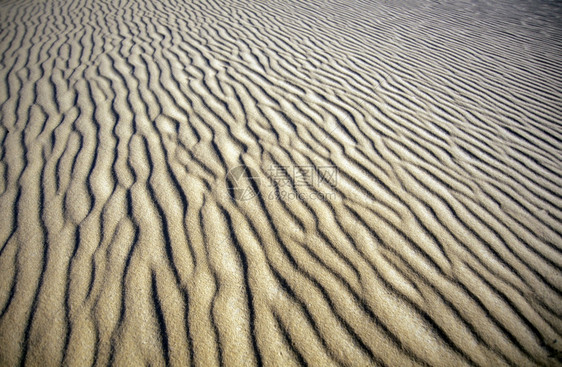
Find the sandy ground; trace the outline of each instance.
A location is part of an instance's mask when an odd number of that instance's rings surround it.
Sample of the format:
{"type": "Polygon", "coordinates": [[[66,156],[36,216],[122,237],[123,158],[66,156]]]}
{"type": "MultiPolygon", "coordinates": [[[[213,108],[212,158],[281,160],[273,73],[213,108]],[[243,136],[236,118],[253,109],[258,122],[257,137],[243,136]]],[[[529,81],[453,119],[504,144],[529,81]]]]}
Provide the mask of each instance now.
{"type": "Polygon", "coordinates": [[[562,364],[562,4],[548,1],[424,1],[367,0],[265,1],[0,0],[0,366],[162,366],[342,365],[351,366],[554,366],[562,364]]]}

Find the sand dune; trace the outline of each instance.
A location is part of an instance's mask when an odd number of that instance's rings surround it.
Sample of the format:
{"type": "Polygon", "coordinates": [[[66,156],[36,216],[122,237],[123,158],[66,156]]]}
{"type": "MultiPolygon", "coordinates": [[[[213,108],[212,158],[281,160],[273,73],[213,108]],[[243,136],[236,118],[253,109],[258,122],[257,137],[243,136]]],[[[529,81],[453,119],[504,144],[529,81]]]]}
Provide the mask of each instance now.
{"type": "Polygon", "coordinates": [[[0,366],[174,365],[457,366],[553,366],[562,364],[562,12],[561,3],[542,1],[352,1],[226,0],[222,1],[0,0],[0,366]]]}

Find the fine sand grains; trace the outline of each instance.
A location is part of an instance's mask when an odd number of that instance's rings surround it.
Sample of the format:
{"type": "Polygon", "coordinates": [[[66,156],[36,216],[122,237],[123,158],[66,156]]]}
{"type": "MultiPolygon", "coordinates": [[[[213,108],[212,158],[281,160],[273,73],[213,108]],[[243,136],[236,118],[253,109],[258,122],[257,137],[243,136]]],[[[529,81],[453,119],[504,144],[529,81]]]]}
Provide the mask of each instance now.
{"type": "Polygon", "coordinates": [[[110,0],[0,0],[0,366],[162,366],[342,365],[349,366],[554,366],[562,364],[562,12],[559,2],[525,1],[268,0],[154,1],[110,0]]]}

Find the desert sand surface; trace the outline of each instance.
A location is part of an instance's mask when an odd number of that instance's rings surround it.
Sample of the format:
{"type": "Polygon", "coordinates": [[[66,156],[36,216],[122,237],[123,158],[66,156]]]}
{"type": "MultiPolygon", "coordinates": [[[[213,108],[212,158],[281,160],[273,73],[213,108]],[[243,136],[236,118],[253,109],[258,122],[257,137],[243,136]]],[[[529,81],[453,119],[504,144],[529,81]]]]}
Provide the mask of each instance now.
{"type": "Polygon", "coordinates": [[[562,357],[562,3],[547,1],[249,0],[138,0],[0,0],[0,366],[333,366],[560,366],[562,357]]]}

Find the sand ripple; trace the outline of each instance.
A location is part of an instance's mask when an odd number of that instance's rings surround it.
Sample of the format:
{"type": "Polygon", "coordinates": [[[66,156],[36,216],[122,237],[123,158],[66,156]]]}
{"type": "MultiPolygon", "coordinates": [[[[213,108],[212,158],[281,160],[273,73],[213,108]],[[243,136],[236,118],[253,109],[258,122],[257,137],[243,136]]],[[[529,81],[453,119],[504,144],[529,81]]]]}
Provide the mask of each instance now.
{"type": "Polygon", "coordinates": [[[553,366],[562,363],[562,8],[554,1],[350,1],[228,0],[222,1],[0,0],[0,366],[113,365],[281,366],[298,365],[553,366]]]}

